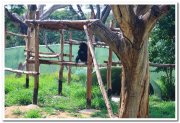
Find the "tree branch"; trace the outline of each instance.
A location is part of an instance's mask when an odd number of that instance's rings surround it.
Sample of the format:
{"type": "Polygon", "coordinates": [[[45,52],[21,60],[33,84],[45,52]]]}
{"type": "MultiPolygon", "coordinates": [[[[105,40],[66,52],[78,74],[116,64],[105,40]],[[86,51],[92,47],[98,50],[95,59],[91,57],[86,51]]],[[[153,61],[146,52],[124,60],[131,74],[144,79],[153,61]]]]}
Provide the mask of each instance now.
{"type": "Polygon", "coordinates": [[[96,13],[96,19],[100,19],[100,5],[96,5],[97,12],[96,13]]]}
{"type": "Polygon", "coordinates": [[[111,7],[108,5],[107,5],[105,10],[103,14],[102,15],[101,20],[104,24],[106,22],[107,18],[108,17],[111,10],[111,7]]]}
{"type": "Polygon", "coordinates": [[[47,5],[42,4],[44,5],[39,5],[38,8],[39,14],[42,15],[44,11],[44,7],[47,5]]]}
{"type": "Polygon", "coordinates": [[[47,19],[49,15],[53,12],[58,9],[64,8],[70,5],[54,5],[46,11],[40,16],[40,20],[42,20],[47,19]]]}
{"type": "Polygon", "coordinates": [[[69,8],[71,12],[75,15],[77,15],[77,17],[80,21],[81,18],[77,12],[76,12],[72,6],[73,5],[69,5],[69,8]]]}
{"type": "Polygon", "coordinates": [[[80,5],[78,4],[77,6],[78,10],[81,15],[81,19],[83,20],[87,19],[86,18],[83,11],[82,10],[80,5]]]}
{"type": "Polygon", "coordinates": [[[23,34],[27,34],[27,25],[21,20],[20,19],[20,18],[15,16],[15,14],[10,13],[6,7],[5,10],[5,16],[9,18],[15,25],[19,25],[20,27],[20,32],[23,34]]]}
{"type": "Polygon", "coordinates": [[[167,13],[170,8],[170,6],[168,5],[161,5],[159,6],[155,5],[153,6],[152,6],[150,10],[143,15],[142,18],[146,24],[146,32],[150,32],[156,23],[157,20],[161,17],[167,13]]]}
{"type": "MultiPolygon", "coordinates": [[[[100,20],[95,20],[97,21],[91,22],[88,24],[88,28],[92,30],[94,34],[98,36],[100,39],[100,40],[104,42],[111,47],[116,47],[118,43],[119,46],[120,41],[119,43],[119,38],[117,34],[113,32],[103,24],[100,20]]],[[[111,48],[114,49],[118,49],[116,48],[111,48]]],[[[118,52],[116,51],[115,51],[116,53],[118,52]]]]}
{"type": "Polygon", "coordinates": [[[89,5],[89,6],[91,10],[91,17],[89,18],[94,19],[96,18],[95,15],[94,9],[92,5],[89,5]]]}

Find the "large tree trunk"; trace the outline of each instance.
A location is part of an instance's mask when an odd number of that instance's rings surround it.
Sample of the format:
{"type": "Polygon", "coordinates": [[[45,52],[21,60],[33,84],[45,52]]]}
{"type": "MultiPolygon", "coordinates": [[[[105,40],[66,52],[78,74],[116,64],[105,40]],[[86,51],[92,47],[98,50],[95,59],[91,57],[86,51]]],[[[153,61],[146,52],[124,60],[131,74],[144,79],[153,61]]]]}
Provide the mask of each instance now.
{"type": "Polygon", "coordinates": [[[93,30],[94,33],[104,42],[111,47],[111,48],[121,61],[123,67],[122,71],[121,90],[121,98],[119,112],[119,117],[124,118],[122,117],[131,118],[144,117],[142,118],[148,117],[149,105],[149,68],[148,45],[148,40],[150,32],[154,26],[158,18],[164,14],[168,10],[169,6],[153,6],[149,9],[150,6],[132,6],[134,5],[127,6],[113,5],[111,7],[114,15],[116,19],[120,26],[122,32],[118,35],[103,25],[101,21],[96,21],[91,23],[88,27],[93,30]],[[139,10],[141,7],[143,11],[139,12],[139,10]]]}
{"type": "Polygon", "coordinates": [[[121,58],[122,60],[121,61],[123,65],[122,73],[121,90],[121,100],[119,113],[119,117],[148,117],[148,107],[149,84],[149,66],[148,61],[147,41],[140,50],[134,48],[130,49],[132,50],[132,52],[128,52],[128,55],[124,56],[126,58],[121,58]],[[123,59],[126,59],[125,62],[123,59]]]}

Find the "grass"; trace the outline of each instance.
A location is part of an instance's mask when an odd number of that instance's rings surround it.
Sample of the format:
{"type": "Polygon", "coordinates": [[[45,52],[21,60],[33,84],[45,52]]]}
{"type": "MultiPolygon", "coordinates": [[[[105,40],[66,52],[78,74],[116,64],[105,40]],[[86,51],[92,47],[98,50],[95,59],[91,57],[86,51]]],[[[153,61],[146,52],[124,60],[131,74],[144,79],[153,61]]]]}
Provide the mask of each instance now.
{"type": "Polygon", "coordinates": [[[42,118],[42,116],[39,110],[33,109],[28,111],[27,111],[24,116],[26,118],[42,118]]]}
{"type": "MultiPolygon", "coordinates": [[[[70,113],[74,116],[81,117],[81,115],[78,115],[78,111],[86,108],[86,86],[84,78],[87,78],[82,73],[79,75],[72,74],[72,80],[70,84],[71,85],[68,85],[64,77],[63,88],[63,96],[57,96],[57,83],[58,73],[54,73],[52,74],[46,74],[40,75],[39,91],[38,100],[38,104],[42,110],[34,110],[26,112],[24,116],[26,118],[39,118],[43,117],[41,115],[42,111],[46,112],[50,115],[56,114],[57,111],[69,112],[70,113]]],[[[25,79],[25,75],[20,78],[16,78],[14,74],[10,74],[12,75],[6,75],[5,78],[5,106],[22,105],[27,105],[32,103],[33,78],[30,78],[30,85],[29,89],[24,88],[25,79]]],[[[175,116],[175,103],[171,101],[167,101],[167,102],[160,100],[153,96],[151,97],[150,98],[150,117],[157,118],[174,118],[175,116]]],[[[92,115],[92,117],[99,117],[104,118],[108,117],[107,114],[105,103],[104,103],[102,95],[98,86],[93,86],[92,91],[92,108],[100,110],[100,112],[98,112],[92,115]]],[[[120,104],[115,104],[117,103],[110,101],[114,113],[118,115],[118,105],[120,104]]],[[[15,114],[17,114],[21,115],[20,111],[15,111],[15,114]]],[[[63,73],[66,75],[67,77],[67,73],[63,73]]]]}

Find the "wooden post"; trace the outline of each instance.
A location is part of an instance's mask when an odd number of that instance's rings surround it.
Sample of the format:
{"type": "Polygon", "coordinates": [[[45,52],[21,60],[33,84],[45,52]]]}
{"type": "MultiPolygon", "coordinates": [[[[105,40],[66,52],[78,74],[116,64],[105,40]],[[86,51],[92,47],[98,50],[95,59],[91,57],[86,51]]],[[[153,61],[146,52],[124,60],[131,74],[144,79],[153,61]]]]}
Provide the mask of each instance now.
{"type": "MultiPolygon", "coordinates": [[[[59,74],[58,87],[58,95],[62,95],[62,86],[63,74],[63,70],[64,68],[63,63],[60,67],[59,74]]],[[[63,57],[64,45],[64,30],[60,30],[60,47],[61,51],[60,49],[61,53],[61,56],[60,57],[61,61],[64,61],[63,57]]]]}
{"type": "MultiPolygon", "coordinates": [[[[72,60],[72,33],[70,31],[69,44],[69,62],[73,61],[72,60]]],[[[68,68],[68,80],[67,78],[68,84],[70,84],[71,76],[71,65],[69,65],[68,68]]]]}
{"type": "MultiPolygon", "coordinates": [[[[92,58],[89,47],[88,48],[88,52],[87,56],[88,54],[87,63],[87,88],[86,86],[87,90],[87,93],[86,98],[87,96],[86,101],[86,107],[87,109],[91,108],[91,95],[92,81],[92,61],[93,63],[92,58]]],[[[91,36],[92,38],[92,33],[90,34],[91,36]]],[[[89,40],[92,41],[92,40],[93,39],[89,40]]]]}
{"type": "Polygon", "coordinates": [[[99,69],[96,58],[95,57],[94,51],[93,48],[92,43],[91,39],[92,41],[92,37],[89,33],[89,29],[88,31],[87,26],[84,25],[84,29],[87,37],[87,41],[90,52],[91,53],[94,65],[97,77],[99,86],[100,86],[100,89],[102,94],[107,108],[108,114],[110,118],[114,117],[110,103],[108,99],[108,97],[102,81],[102,80],[99,69]]]}
{"type": "Polygon", "coordinates": [[[107,69],[107,85],[108,91],[107,89],[108,97],[111,97],[112,91],[112,85],[111,74],[112,70],[111,72],[112,60],[112,51],[110,47],[109,50],[109,55],[107,69]]]}
{"type": "MultiPolygon", "coordinates": [[[[35,72],[39,73],[39,25],[36,25],[35,28],[35,72]]],[[[39,83],[39,74],[38,74],[34,76],[34,87],[33,100],[33,104],[37,104],[38,93],[39,83]]]]}
{"type": "MultiPolygon", "coordinates": [[[[107,85],[108,91],[107,89],[108,97],[111,97],[112,91],[112,85],[111,74],[112,70],[111,72],[112,60],[112,50],[109,46],[109,54],[107,68],[107,85]]],[[[114,25],[113,20],[110,22],[110,29],[113,28],[114,25]]]]}
{"type": "MultiPolygon", "coordinates": [[[[28,61],[30,57],[30,44],[31,36],[30,38],[31,34],[30,36],[31,32],[31,28],[29,26],[27,32],[28,38],[24,40],[26,40],[26,53],[27,51],[26,60],[26,71],[29,71],[29,66],[28,61]]],[[[30,75],[26,74],[26,80],[25,87],[28,88],[29,88],[29,76],[30,75]]]]}

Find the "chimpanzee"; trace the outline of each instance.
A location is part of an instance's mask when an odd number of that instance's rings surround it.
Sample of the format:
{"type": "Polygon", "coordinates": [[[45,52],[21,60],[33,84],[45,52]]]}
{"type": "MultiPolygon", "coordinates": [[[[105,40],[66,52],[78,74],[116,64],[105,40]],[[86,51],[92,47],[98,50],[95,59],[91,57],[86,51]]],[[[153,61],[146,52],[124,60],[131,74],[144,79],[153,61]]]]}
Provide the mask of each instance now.
{"type": "Polygon", "coordinates": [[[80,59],[82,62],[88,63],[87,62],[87,50],[88,48],[86,43],[80,43],[79,50],[78,49],[78,54],[75,61],[76,61],[77,64],[80,59]]]}

